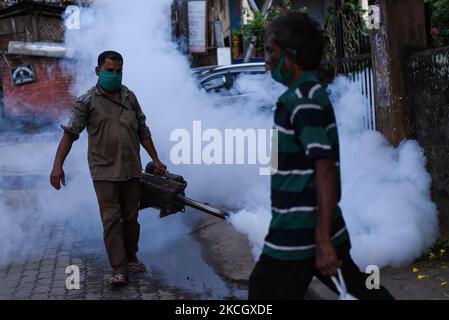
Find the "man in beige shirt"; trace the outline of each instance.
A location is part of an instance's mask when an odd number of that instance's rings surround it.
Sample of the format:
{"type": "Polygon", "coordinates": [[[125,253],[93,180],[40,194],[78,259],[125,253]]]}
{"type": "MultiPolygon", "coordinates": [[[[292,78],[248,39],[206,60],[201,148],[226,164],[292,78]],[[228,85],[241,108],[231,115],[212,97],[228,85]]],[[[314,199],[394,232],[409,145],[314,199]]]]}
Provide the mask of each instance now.
{"type": "Polygon", "coordinates": [[[103,226],[104,243],[113,272],[110,284],[118,286],[126,284],[128,280],[128,271],[135,272],[145,272],[146,268],[137,258],[138,245],[140,226],[137,219],[140,190],[139,180],[142,170],[140,155],[140,144],[144,147],[154,162],[156,173],[162,174],[166,172],[166,167],[159,159],[152,140],[150,131],[146,123],[146,118],[133,92],[122,84],[123,57],[115,51],[105,51],[98,56],[98,65],[95,70],[98,77],[98,83],[77,99],[72,109],[68,125],[60,125],[64,130],[64,134],[59,144],[50,178],[52,186],[58,190],[65,184],[65,175],[63,169],[63,164],[69,152],[74,141],[78,139],[81,132],[86,128],[88,133],[88,163],[100,209],[103,226]]]}

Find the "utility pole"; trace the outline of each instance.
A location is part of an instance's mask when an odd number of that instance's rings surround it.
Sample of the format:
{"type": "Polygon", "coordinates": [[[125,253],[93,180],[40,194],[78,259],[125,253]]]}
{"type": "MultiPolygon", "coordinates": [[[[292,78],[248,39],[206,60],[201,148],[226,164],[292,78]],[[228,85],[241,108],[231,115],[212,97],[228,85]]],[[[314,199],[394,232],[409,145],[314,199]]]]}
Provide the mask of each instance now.
{"type": "Polygon", "coordinates": [[[372,56],[374,64],[374,89],[376,105],[376,127],[387,138],[389,142],[395,146],[408,137],[408,124],[407,111],[409,111],[406,90],[406,77],[405,62],[413,52],[426,49],[427,45],[424,0],[378,0],[376,4],[380,7],[381,17],[379,28],[373,30],[372,43],[372,56]]]}

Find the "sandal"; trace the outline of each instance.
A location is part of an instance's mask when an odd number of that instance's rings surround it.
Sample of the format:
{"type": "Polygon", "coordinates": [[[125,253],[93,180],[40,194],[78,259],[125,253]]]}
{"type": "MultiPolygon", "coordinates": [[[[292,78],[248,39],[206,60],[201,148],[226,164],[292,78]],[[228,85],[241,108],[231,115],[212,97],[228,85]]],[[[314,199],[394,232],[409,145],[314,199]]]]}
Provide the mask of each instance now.
{"type": "Polygon", "coordinates": [[[109,280],[110,285],[118,287],[126,285],[128,282],[127,276],[126,275],[122,273],[118,273],[118,274],[112,276],[109,280]]]}
{"type": "Polygon", "coordinates": [[[137,273],[142,273],[147,271],[146,268],[146,267],[142,262],[138,261],[134,262],[132,262],[128,263],[128,268],[130,272],[137,273]]]}

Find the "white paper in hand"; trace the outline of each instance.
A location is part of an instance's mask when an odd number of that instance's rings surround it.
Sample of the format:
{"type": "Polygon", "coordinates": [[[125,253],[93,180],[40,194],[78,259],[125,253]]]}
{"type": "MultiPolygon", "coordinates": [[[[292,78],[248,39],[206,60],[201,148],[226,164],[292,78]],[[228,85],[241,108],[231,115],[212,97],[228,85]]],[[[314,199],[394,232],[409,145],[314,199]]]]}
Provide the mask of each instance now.
{"type": "Polygon", "coordinates": [[[334,276],[331,277],[332,280],[340,294],[338,300],[359,300],[349,293],[347,291],[346,285],[344,281],[341,269],[338,269],[338,279],[334,276]]]}

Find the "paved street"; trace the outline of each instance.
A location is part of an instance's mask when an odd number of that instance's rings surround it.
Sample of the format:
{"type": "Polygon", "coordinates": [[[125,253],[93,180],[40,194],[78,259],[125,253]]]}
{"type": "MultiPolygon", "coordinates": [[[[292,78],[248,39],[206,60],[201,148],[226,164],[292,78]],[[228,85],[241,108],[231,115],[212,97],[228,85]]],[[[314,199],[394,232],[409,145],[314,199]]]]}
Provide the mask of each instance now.
{"type": "MultiPolygon", "coordinates": [[[[246,294],[244,290],[236,289],[222,281],[218,275],[203,261],[200,245],[191,237],[189,226],[181,225],[179,217],[160,219],[154,214],[145,212],[140,219],[143,227],[139,257],[146,264],[149,271],[143,274],[131,274],[129,285],[119,290],[113,288],[107,283],[111,270],[105,252],[101,236],[102,232],[99,223],[92,223],[92,227],[78,227],[69,219],[43,219],[42,213],[34,212],[30,207],[30,213],[20,227],[26,235],[19,241],[12,237],[10,245],[14,248],[14,252],[0,267],[0,299],[85,299],[89,300],[104,299],[143,299],[148,300],[183,299],[242,299],[246,294]],[[70,265],[78,265],[80,272],[80,290],[70,290],[66,289],[66,268],[70,265]],[[159,240],[159,234],[147,226],[151,224],[162,233],[166,232],[172,234],[172,239],[168,235],[159,240]],[[152,241],[159,242],[163,239],[167,244],[159,248],[151,245],[152,241]]],[[[27,201],[22,204],[28,207],[27,201]]],[[[94,212],[93,217],[98,213],[94,212]]]]}
{"type": "MultiPolygon", "coordinates": [[[[131,275],[130,283],[127,287],[120,290],[114,289],[107,284],[107,280],[110,275],[110,271],[101,242],[96,239],[90,239],[80,236],[76,231],[66,224],[61,223],[50,226],[42,225],[23,242],[13,262],[0,269],[0,299],[149,299],[153,300],[168,299],[192,299],[199,298],[198,294],[166,285],[161,280],[160,271],[150,265],[150,272],[137,275],[131,275]],[[80,290],[67,290],[65,284],[67,276],[65,270],[68,265],[77,265],[80,269],[80,290]]],[[[28,224],[35,224],[37,219],[28,220],[28,224]]]]}

